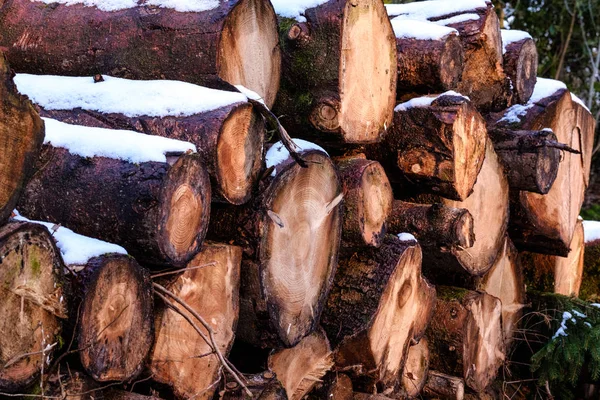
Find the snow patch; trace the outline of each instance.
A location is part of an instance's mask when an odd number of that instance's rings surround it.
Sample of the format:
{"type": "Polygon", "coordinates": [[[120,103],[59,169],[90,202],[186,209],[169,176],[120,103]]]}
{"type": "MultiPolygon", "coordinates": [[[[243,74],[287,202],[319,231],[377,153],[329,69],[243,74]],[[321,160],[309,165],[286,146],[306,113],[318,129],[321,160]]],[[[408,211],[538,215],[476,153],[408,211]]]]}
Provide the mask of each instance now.
{"type": "Polygon", "coordinates": [[[411,108],[422,108],[427,107],[431,105],[433,101],[440,97],[445,96],[459,96],[464,98],[470,101],[470,98],[459,93],[451,90],[441,94],[432,96],[427,96],[417,97],[410,100],[406,102],[398,104],[393,111],[406,111],[411,108]]]}
{"type": "Polygon", "coordinates": [[[589,108],[587,107],[583,101],[579,97],[572,93],[571,94],[572,100],[577,103],[581,105],[586,110],[589,112],[590,112],[589,108]]]}
{"type": "Polygon", "coordinates": [[[304,13],[307,9],[319,6],[327,2],[329,0],[270,0],[273,6],[275,11],[279,16],[289,18],[295,19],[299,22],[306,22],[306,18],[304,17],[304,13]]]}
{"type": "Polygon", "coordinates": [[[600,221],[583,221],[584,233],[585,242],[587,243],[600,239],[600,221]]]}
{"type": "Polygon", "coordinates": [[[82,265],[87,263],[91,258],[111,253],[127,254],[127,252],[123,247],[110,243],[78,234],[67,228],[46,222],[31,220],[21,216],[16,209],[14,220],[24,221],[44,225],[52,235],[66,265],[82,265]]]}
{"type": "Polygon", "coordinates": [[[487,8],[489,2],[485,0],[458,0],[454,1],[444,0],[432,0],[428,1],[421,1],[405,4],[389,4],[385,5],[388,15],[392,17],[402,16],[408,19],[426,20],[452,14],[458,14],[467,12],[479,8],[487,8]]]}
{"type": "Polygon", "coordinates": [[[526,39],[532,39],[531,35],[527,32],[519,30],[508,30],[502,29],[501,33],[503,48],[503,54],[506,53],[506,46],[513,43],[526,39]]]}
{"type": "Polygon", "coordinates": [[[166,162],[166,153],[181,153],[189,151],[196,152],[196,147],[191,143],[178,140],[144,134],[131,131],[89,127],[68,124],[49,118],[43,118],[46,127],[44,144],[67,149],[70,153],[85,157],[105,157],[124,160],[133,163],[139,163],[152,161],[159,162],[166,162]]]}
{"type": "MultiPolygon", "coordinates": [[[[276,143],[267,151],[265,159],[267,169],[272,167],[276,167],[272,170],[271,176],[275,176],[277,173],[277,166],[289,158],[290,154],[281,141],[276,143]]],[[[297,148],[296,151],[301,152],[312,150],[318,150],[328,155],[328,153],[321,147],[311,142],[306,141],[301,139],[292,139],[295,144],[297,148]]]]}
{"type": "Polygon", "coordinates": [[[247,102],[247,97],[242,93],[217,90],[179,81],[161,80],[133,80],[103,76],[104,81],[95,83],[92,77],[71,77],[48,75],[16,74],[14,80],[20,93],[27,95],[33,102],[48,110],[67,110],[78,108],[105,113],[121,113],[128,117],[150,116],[155,117],[178,116],[188,116],[208,111],[239,102],[247,102]]]}
{"type": "Polygon", "coordinates": [[[173,9],[180,12],[199,12],[214,9],[219,6],[219,0],[147,0],[139,2],[136,0],[31,0],[48,4],[60,3],[68,6],[75,5],[82,5],[88,7],[95,7],[103,11],[115,11],[148,5],[173,9]]]}
{"type": "Polygon", "coordinates": [[[479,20],[480,18],[481,17],[477,14],[471,13],[465,13],[467,14],[462,14],[441,20],[433,21],[433,23],[444,26],[464,22],[471,20],[479,20]]]}
{"type": "Polygon", "coordinates": [[[458,33],[455,29],[437,25],[430,22],[402,19],[392,19],[391,22],[394,32],[397,38],[404,39],[431,40],[439,40],[449,35],[458,33]]]}
{"type": "Polygon", "coordinates": [[[414,235],[413,235],[409,233],[401,233],[396,236],[402,241],[414,241],[416,242],[417,240],[414,235]]]}
{"type": "MultiPolygon", "coordinates": [[[[144,2],[143,1],[142,5],[152,5],[157,6],[163,8],[168,8],[173,9],[180,12],[199,12],[211,10],[217,8],[219,5],[219,0],[148,0],[144,2]]],[[[102,1],[104,0],[97,0],[102,1]]]]}
{"type": "Polygon", "coordinates": [[[533,93],[526,105],[518,104],[509,108],[498,122],[519,123],[521,119],[527,112],[530,109],[537,103],[561,90],[566,89],[566,86],[563,82],[556,80],[538,77],[534,89],[533,93]]]}
{"type": "Polygon", "coordinates": [[[242,85],[234,85],[238,90],[250,100],[254,100],[259,102],[266,106],[266,105],[263,98],[257,93],[249,89],[242,85]]]}

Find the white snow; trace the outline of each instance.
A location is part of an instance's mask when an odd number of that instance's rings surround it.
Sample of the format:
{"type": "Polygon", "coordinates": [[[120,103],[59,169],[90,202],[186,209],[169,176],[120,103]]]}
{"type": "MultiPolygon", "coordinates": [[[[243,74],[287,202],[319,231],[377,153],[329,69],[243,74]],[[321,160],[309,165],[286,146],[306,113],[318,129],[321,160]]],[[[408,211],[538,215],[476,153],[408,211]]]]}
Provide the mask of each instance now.
{"type": "Polygon", "coordinates": [[[489,2],[485,0],[432,0],[430,1],[420,1],[404,4],[391,4],[385,5],[387,12],[390,17],[402,16],[408,19],[426,20],[439,17],[446,15],[464,13],[479,8],[487,8],[489,2]]]}
{"type": "Polygon", "coordinates": [[[50,118],[43,118],[46,130],[44,143],[48,143],[55,147],[66,148],[70,153],[85,157],[105,157],[124,160],[133,163],[139,163],[152,161],[161,162],[166,162],[166,154],[179,152],[196,151],[196,147],[192,143],[157,136],[149,135],[131,131],[106,129],[67,124],[50,118]]]}
{"type": "MultiPolygon", "coordinates": [[[[553,340],[560,336],[568,337],[567,328],[566,322],[570,320],[572,323],[577,324],[577,318],[582,319],[588,318],[586,317],[588,316],[578,311],[573,309],[571,312],[567,311],[563,311],[562,320],[560,326],[553,336],[552,338],[553,340]]],[[[588,322],[582,322],[587,326],[591,328],[593,326],[588,322]]],[[[600,304],[590,304],[593,306],[600,307],[600,304]]]]}
{"type": "Polygon", "coordinates": [[[584,233],[585,242],[587,243],[600,239],[600,221],[583,221],[584,233]]]}
{"type": "Polygon", "coordinates": [[[95,83],[92,77],[70,77],[46,75],[17,74],[14,79],[20,93],[27,95],[34,103],[48,110],[66,110],[78,108],[106,113],[120,113],[129,117],[148,116],[154,117],[177,116],[187,116],[213,110],[228,105],[248,100],[242,93],[217,90],[179,81],[161,80],[133,80],[103,76],[104,81],[95,83]]]}
{"type": "Polygon", "coordinates": [[[56,224],[40,221],[30,220],[22,216],[15,210],[16,220],[30,222],[43,225],[50,231],[66,265],[82,265],[87,263],[91,258],[110,253],[127,254],[126,250],[120,246],[78,234],[67,228],[61,226],[57,228],[56,224]]]}
{"type": "MultiPolygon", "coordinates": [[[[277,173],[277,166],[281,163],[288,159],[289,153],[281,141],[279,141],[272,146],[267,152],[265,159],[267,169],[274,166],[275,167],[270,176],[275,176],[277,173]]],[[[311,142],[306,141],[301,139],[292,139],[297,147],[296,151],[300,152],[304,151],[313,150],[317,150],[321,151],[326,154],[328,154],[324,149],[317,145],[311,142]]]]}
{"type": "Polygon", "coordinates": [[[452,34],[459,34],[455,29],[437,25],[430,22],[413,20],[399,19],[392,19],[391,22],[394,32],[397,38],[411,38],[419,40],[438,40],[452,34]]]}
{"type": "Polygon", "coordinates": [[[398,104],[393,111],[406,111],[411,108],[427,107],[431,105],[433,101],[442,96],[459,96],[464,98],[470,101],[469,97],[463,95],[454,91],[450,90],[441,94],[432,96],[427,96],[417,97],[410,100],[406,102],[398,104]]]}
{"type": "Polygon", "coordinates": [[[329,0],[270,0],[273,6],[275,11],[278,15],[283,17],[296,19],[299,22],[306,22],[306,19],[303,15],[305,11],[310,8],[316,7],[327,2],[329,0]]]}
{"type": "Polygon", "coordinates": [[[151,5],[164,8],[168,8],[183,12],[199,12],[213,9],[219,7],[219,0],[146,0],[139,2],[136,0],[31,0],[47,4],[60,3],[68,6],[80,4],[89,7],[95,7],[103,11],[115,11],[137,7],[138,6],[151,5]]]}
{"type": "Polygon", "coordinates": [[[589,108],[586,105],[580,98],[573,93],[571,93],[572,100],[581,105],[585,109],[589,112],[590,112],[589,108]]]}
{"type": "Polygon", "coordinates": [[[466,14],[461,14],[448,18],[440,20],[434,21],[433,22],[433,23],[444,26],[463,22],[471,20],[479,20],[480,18],[481,17],[477,14],[473,13],[464,13],[466,14]]]}
{"type": "Polygon", "coordinates": [[[503,48],[503,54],[506,53],[506,46],[512,43],[520,41],[526,39],[532,39],[531,35],[527,32],[519,30],[510,30],[502,29],[501,33],[503,48]]]}
{"type": "Polygon", "coordinates": [[[417,240],[414,235],[413,235],[409,233],[401,233],[396,236],[402,241],[417,241],[417,240]]]}
{"type": "Polygon", "coordinates": [[[566,89],[566,86],[563,82],[556,80],[538,77],[534,89],[533,93],[526,105],[518,104],[509,108],[498,122],[506,121],[509,123],[516,123],[520,122],[521,117],[525,115],[529,109],[531,109],[535,104],[548,97],[560,90],[566,89]]]}
{"type": "Polygon", "coordinates": [[[257,93],[249,89],[242,85],[234,85],[239,91],[249,99],[251,100],[255,100],[261,103],[266,106],[266,105],[263,98],[257,93]]]}

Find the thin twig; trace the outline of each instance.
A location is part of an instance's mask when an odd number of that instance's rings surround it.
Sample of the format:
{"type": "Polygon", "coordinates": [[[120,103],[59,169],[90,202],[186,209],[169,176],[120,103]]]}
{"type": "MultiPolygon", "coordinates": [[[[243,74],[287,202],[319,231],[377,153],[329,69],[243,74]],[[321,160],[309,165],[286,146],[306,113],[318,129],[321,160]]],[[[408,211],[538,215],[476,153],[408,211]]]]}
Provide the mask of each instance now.
{"type": "Polygon", "coordinates": [[[151,276],[152,279],[168,275],[176,274],[182,272],[193,270],[216,265],[216,262],[210,262],[210,263],[199,265],[200,266],[187,267],[171,271],[162,272],[152,275],[151,276]]]}

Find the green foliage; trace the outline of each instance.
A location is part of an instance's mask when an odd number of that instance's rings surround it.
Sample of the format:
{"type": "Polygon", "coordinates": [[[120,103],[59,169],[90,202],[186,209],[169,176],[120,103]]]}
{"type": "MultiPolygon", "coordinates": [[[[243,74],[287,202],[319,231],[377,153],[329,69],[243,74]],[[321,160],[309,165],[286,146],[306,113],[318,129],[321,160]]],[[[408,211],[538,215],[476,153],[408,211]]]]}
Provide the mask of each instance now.
{"type": "Polygon", "coordinates": [[[594,204],[589,207],[582,209],[580,213],[581,217],[585,220],[593,220],[600,221],[600,204],[594,204]]]}

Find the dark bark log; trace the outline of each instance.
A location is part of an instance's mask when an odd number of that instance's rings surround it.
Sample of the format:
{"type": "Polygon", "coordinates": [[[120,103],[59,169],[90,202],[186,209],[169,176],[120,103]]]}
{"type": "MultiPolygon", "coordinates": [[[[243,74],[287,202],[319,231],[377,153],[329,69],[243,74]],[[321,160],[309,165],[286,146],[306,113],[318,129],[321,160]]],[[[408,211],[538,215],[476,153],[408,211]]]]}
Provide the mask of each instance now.
{"type": "Polygon", "coordinates": [[[358,156],[345,158],[337,161],[336,165],[339,173],[344,195],[344,218],[342,239],[345,246],[367,246],[380,247],[386,232],[386,223],[392,207],[393,195],[391,187],[384,170],[378,162],[365,159],[366,158],[358,156]]]}
{"type": "Polygon", "coordinates": [[[412,203],[397,200],[393,202],[392,212],[388,220],[388,231],[393,234],[397,234],[405,232],[413,234],[424,248],[432,247],[452,249],[467,249],[472,247],[475,241],[473,216],[465,209],[448,207],[440,203],[431,205],[412,203]]]}
{"type": "Polygon", "coordinates": [[[511,189],[543,194],[547,194],[551,188],[557,176],[560,162],[562,144],[557,142],[555,134],[549,130],[533,131],[514,131],[502,129],[498,130],[491,130],[489,133],[508,179],[511,189]]]}
{"type": "MultiPolygon", "coordinates": [[[[253,399],[262,400],[288,400],[284,387],[281,384],[274,373],[267,371],[261,374],[257,374],[246,378],[246,383],[248,388],[252,393],[253,399]]],[[[229,382],[224,389],[219,394],[221,399],[226,400],[247,400],[251,399],[239,385],[235,382],[229,382]]]]}
{"type": "Polygon", "coordinates": [[[224,88],[232,84],[245,86],[261,95],[269,106],[273,104],[279,86],[280,58],[275,14],[269,2],[262,0],[245,0],[222,2],[215,8],[200,12],[179,12],[169,8],[152,7],[142,4],[131,8],[114,11],[103,11],[95,7],[87,7],[81,4],[70,5],[56,4],[49,6],[38,1],[20,0],[4,1],[0,10],[0,26],[4,32],[0,41],[17,72],[79,76],[102,74],[139,79],[170,79],[186,81],[211,87],[224,88]]]}
{"type": "Polygon", "coordinates": [[[206,234],[210,212],[210,183],[204,167],[197,155],[189,154],[171,157],[175,159],[174,164],[159,162],[146,162],[135,164],[124,160],[102,157],[85,158],[47,143],[43,148],[38,164],[39,170],[27,187],[19,204],[19,208],[24,215],[33,219],[59,223],[84,235],[120,244],[145,265],[181,265],[187,263],[199,249],[206,234]]]}
{"type": "Polygon", "coordinates": [[[513,86],[513,95],[512,104],[526,104],[533,92],[537,77],[538,55],[534,40],[530,38],[526,38],[521,40],[505,44],[505,50],[503,56],[503,65],[504,71],[511,81],[513,86]]]}
{"type": "Polygon", "coordinates": [[[427,340],[425,337],[420,340],[418,344],[413,345],[409,349],[407,358],[401,378],[402,386],[401,394],[406,398],[413,399],[418,398],[424,387],[427,381],[429,370],[429,345],[427,340]]]}
{"type": "MultiPolygon", "coordinates": [[[[207,243],[202,251],[195,256],[187,265],[188,270],[178,275],[167,284],[167,288],[196,311],[211,327],[214,332],[216,341],[223,355],[227,356],[233,343],[239,312],[239,287],[242,252],[239,247],[215,243],[207,243]]],[[[156,326],[156,339],[149,363],[153,380],[170,385],[178,398],[212,399],[221,378],[222,366],[213,349],[180,314],[169,308],[163,307],[157,311],[156,326]]],[[[186,310],[181,309],[183,313],[193,320],[208,338],[208,331],[186,310]]]]}
{"type": "Polygon", "coordinates": [[[0,225],[7,221],[16,205],[27,182],[34,173],[34,166],[44,140],[44,124],[37,112],[27,97],[20,95],[12,79],[12,73],[4,55],[0,53],[0,96],[1,100],[0,115],[0,179],[0,225]]]}
{"type": "MultiPolygon", "coordinates": [[[[300,167],[287,152],[282,161],[268,169],[259,187],[259,195],[250,203],[244,207],[214,206],[209,230],[211,237],[222,241],[235,243],[243,247],[245,251],[241,286],[239,339],[260,347],[292,347],[315,329],[335,273],[341,236],[343,213],[341,206],[343,194],[334,165],[327,155],[320,150],[302,150],[300,154],[308,165],[307,169],[300,167]]],[[[281,143],[274,145],[275,152],[285,152],[281,143]]]]}
{"type": "Polygon", "coordinates": [[[423,391],[423,395],[433,398],[445,400],[462,400],[464,397],[465,388],[463,379],[457,377],[451,376],[435,371],[430,371],[428,375],[427,381],[423,391]]]}
{"type": "Polygon", "coordinates": [[[12,220],[0,228],[0,280],[3,284],[0,288],[1,303],[0,308],[0,350],[0,391],[11,392],[21,390],[36,380],[56,349],[61,333],[61,319],[66,318],[67,309],[63,291],[63,263],[50,233],[43,225],[12,220]]]}
{"type": "Polygon", "coordinates": [[[433,317],[427,331],[430,347],[430,354],[431,368],[441,372],[464,378],[466,385],[477,392],[483,391],[491,384],[504,360],[505,356],[505,351],[501,321],[501,304],[500,300],[488,294],[450,287],[438,286],[438,297],[433,317]]]}
{"type": "Polygon", "coordinates": [[[371,143],[379,141],[392,122],[392,111],[396,95],[396,45],[395,38],[384,7],[380,0],[332,0],[303,11],[306,22],[299,22],[295,19],[280,16],[279,21],[283,60],[282,65],[282,82],[275,109],[277,115],[285,115],[281,122],[292,131],[315,141],[353,143],[371,143]]]}
{"type": "Polygon", "coordinates": [[[394,125],[381,144],[369,146],[366,154],[368,158],[379,161],[385,169],[391,182],[409,183],[418,186],[420,191],[438,194],[447,198],[458,200],[464,200],[470,195],[483,163],[485,155],[486,131],[485,122],[481,116],[465,97],[450,95],[443,95],[434,100],[430,106],[399,106],[394,113],[394,125]]]}
{"type": "Polygon", "coordinates": [[[403,241],[389,235],[379,249],[365,249],[341,258],[337,275],[321,321],[335,349],[335,363],[338,370],[350,370],[357,389],[369,392],[393,392],[399,388],[401,372],[405,362],[408,348],[413,341],[421,338],[429,321],[435,298],[435,290],[420,274],[421,248],[413,241],[403,241]]]}

